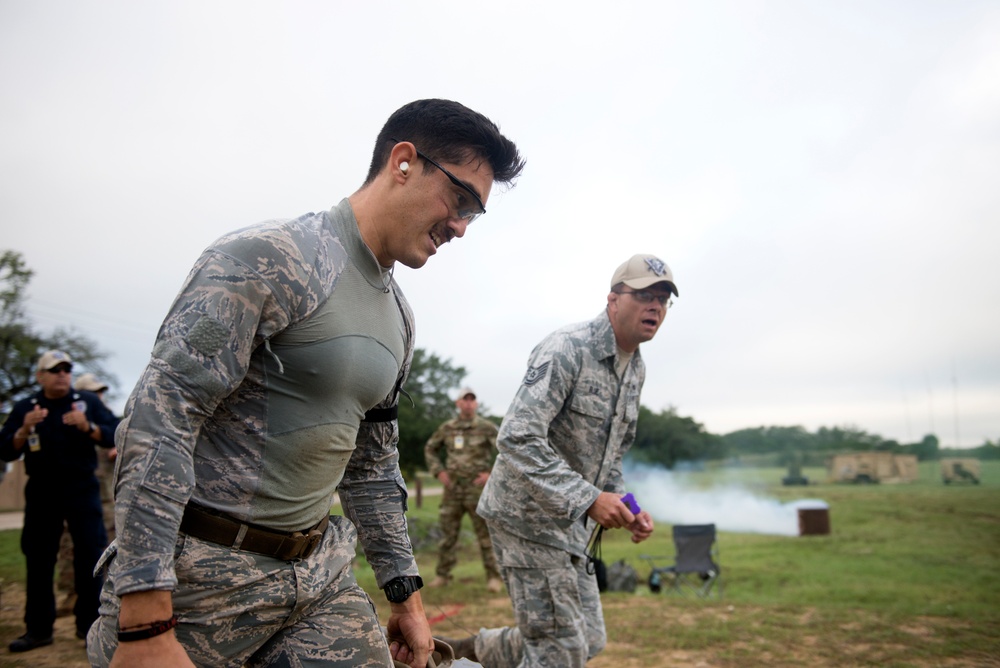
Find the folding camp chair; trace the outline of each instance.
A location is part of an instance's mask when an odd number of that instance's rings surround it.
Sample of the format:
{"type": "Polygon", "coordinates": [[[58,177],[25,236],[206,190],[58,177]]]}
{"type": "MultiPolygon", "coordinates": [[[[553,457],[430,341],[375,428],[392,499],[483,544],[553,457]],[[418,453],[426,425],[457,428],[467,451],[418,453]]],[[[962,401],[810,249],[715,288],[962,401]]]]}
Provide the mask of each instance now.
{"type": "Polygon", "coordinates": [[[714,524],[702,525],[673,525],[673,537],[675,548],[674,564],[670,566],[658,567],[653,564],[654,560],[666,558],[642,555],[642,558],[650,561],[652,570],[649,578],[649,586],[652,592],[659,592],[665,587],[669,592],[685,595],[690,594],[705,598],[710,597],[714,592],[718,598],[722,598],[722,588],[721,569],[717,562],[718,552],[716,541],[716,528],[714,524]]]}

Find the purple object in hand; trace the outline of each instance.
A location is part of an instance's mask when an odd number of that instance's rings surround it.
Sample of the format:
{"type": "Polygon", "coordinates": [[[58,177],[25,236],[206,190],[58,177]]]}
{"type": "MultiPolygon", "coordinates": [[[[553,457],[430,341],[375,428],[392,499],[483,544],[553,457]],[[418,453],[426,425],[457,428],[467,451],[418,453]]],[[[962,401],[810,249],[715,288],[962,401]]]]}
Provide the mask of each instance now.
{"type": "Polygon", "coordinates": [[[639,513],[641,509],[637,503],[632,493],[628,493],[622,497],[621,496],[621,501],[628,507],[631,512],[635,515],[639,513]]]}

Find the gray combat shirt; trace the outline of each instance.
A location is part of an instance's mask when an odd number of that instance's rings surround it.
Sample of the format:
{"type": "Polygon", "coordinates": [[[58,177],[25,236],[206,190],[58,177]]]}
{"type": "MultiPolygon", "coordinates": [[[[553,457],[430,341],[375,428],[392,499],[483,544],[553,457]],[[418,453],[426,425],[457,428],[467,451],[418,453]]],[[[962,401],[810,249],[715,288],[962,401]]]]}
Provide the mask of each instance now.
{"type": "Polygon", "coordinates": [[[624,493],[621,460],[634,441],[641,392],[646,370],[637,350],[620,380],[614,371],[618,348],[606,310],[593,320],[559,329],[544,339],[531,353],[527,372],[502,423],[497,442],[499,454],[478,506],[477,514],[518,536],[584,557],[592,525],[584,514],[602,491],[624,493]]]}
{"type": "Polygon", "coordinates": [[[338,485],[345,512],[358,529],[359,540],[381,586],[396,576],[417,574],[405,522],[406,489],[398,467],[397,422],[361,422],[367,409],[394,406],[398,388],[408,371],[413,350],[413,316],[406,300],[361,238],[347,198],[330,211],[253,226],[222,237],[201,255],[162,325],[150,361],[126,405],[126,415],[115,437],[119,450],[116,506],[117,556],[110,569],[116,595],[177,586],[172,559],[183,510],[189,499],[244,521],[284,532],[314,525],[328,513],[338,485]]]}

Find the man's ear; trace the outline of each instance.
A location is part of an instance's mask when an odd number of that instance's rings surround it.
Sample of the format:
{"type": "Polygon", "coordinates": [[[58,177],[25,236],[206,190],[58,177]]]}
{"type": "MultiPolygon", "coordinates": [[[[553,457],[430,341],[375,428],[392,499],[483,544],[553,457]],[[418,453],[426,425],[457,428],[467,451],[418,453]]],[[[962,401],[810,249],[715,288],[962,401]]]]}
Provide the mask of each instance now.
{"type": "Polygon", "coordinates": [[[400,142],[395,145],[390,153],[387,167],[392,178],[398,182],[403,183],[409,175],[413,173],[417,156],[415,146],[409,142],[400,142]]]}

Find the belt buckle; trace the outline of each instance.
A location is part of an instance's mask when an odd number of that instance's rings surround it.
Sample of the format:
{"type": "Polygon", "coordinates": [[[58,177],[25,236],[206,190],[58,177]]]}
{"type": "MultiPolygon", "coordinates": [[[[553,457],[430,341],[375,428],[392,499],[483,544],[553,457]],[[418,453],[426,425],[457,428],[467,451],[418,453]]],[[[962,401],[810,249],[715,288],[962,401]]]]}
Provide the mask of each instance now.
{"type": "Polygon", "coordinates": [[[301,552],[299,559],[306,559],[313,553],[322,540],[323,533],[314,529],[304,537],[305,539],[304,547],[301,552]]]}

